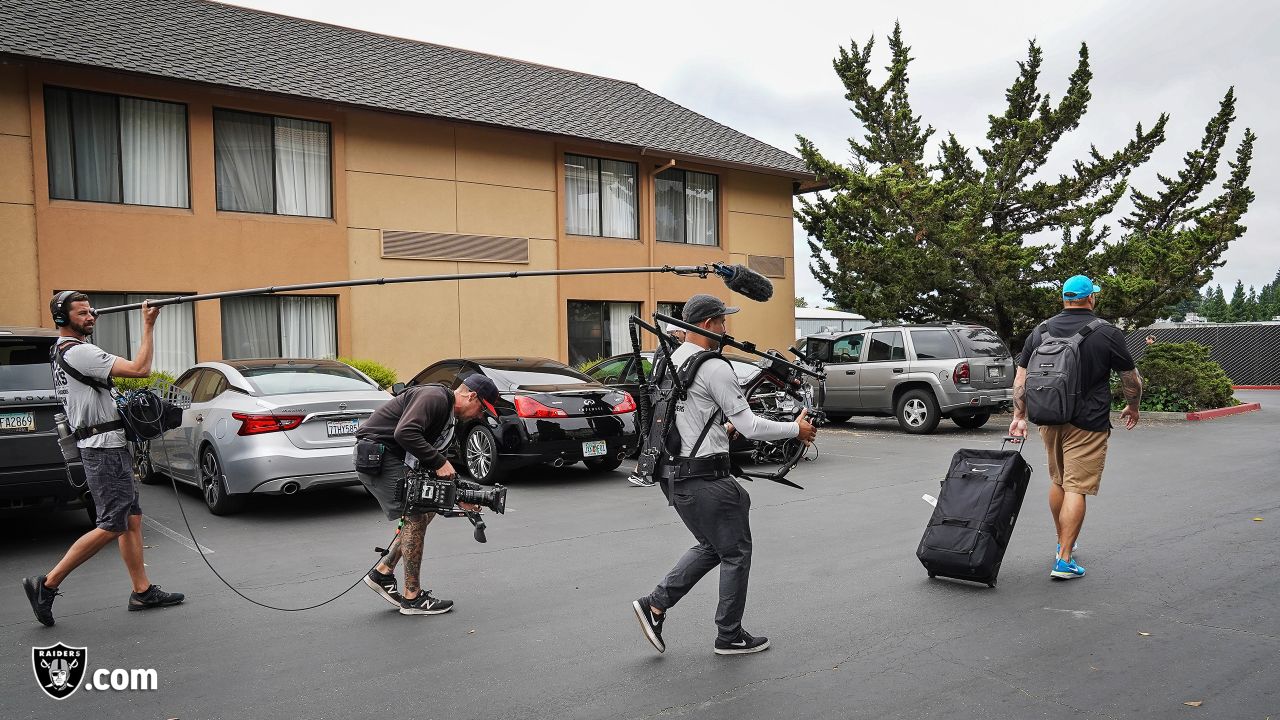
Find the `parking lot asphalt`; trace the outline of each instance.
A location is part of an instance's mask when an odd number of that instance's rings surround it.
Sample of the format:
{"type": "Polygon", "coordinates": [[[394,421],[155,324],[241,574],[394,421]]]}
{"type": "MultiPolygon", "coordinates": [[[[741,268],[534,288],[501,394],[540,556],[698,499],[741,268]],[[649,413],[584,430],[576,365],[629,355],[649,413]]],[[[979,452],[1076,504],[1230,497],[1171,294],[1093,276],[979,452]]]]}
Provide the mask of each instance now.
{"type": "MultiPolygon", "coordinates": [[[[437,520],[428,530],[424,570],[427,587],[458,605],[444,616],[403,617],[362,585],[318,610],[287,613],[258,609],[222,586],[192,549],[171,487],[143,487],[146,557],[152,581],[189,596],[182,607],[127,613],[128,580],[115,549],[105,550],[71,576],[54,606],[56,627],[35,623],[18,581],[51,567],[85,526],[81,512],[7,521],[0,530],[0,651],[3,718],[656,718],[1057,718],[1280,717],[1280,582],[1275,551],[1280,530],[1280,392],[1240,392],[1241,400],[1263,402],[1263,411],[1204,422],[1152,422],[1114,433],[1100,497],[1091,499],[1077,557],[1089,572],[1084,579],[1056,583],[1048,577],[1055,542],[1045,500],[1048,481],[1043,452],[1035,433],[1024,451],[1036,471],[996,588],[928,578],[913,554],[931,510],[920,496],[936,493],[952,452],[961,447],[999,447],[1003,425],[965,432],[945,421],[935,436],[906,436],[891,420],[859,419],[821,431],[818,458],[792,473],[805,491],[759,482],[750,485],[755,550],[745,628],[770,637],[773,648],[755,656],[723,657],[712,654],[716,578],[711,574],[669,614],[661,656],[642,637],[629,602],[646,593],[693,541],[657,489],[628,486],[625,470],[595,474],[580,467],[539,469],[510,478],[509,512],[489,519],[489,544],[476,544],[464,520],[437,520]],[[89,648],[87,668],[155,668],[160,688],[154,691],[79,691],[62,702],[45,697],[33,679],[30,648],[58,643],[89,648]]],[[[359,579],[392,529],[362,490],[346,489],[309,495],[259,498],[240,516],[212,517],[192,490],[179,495],[207,557],[228,580],[254,599],[297,608],[328,598],[359,579]]]]}

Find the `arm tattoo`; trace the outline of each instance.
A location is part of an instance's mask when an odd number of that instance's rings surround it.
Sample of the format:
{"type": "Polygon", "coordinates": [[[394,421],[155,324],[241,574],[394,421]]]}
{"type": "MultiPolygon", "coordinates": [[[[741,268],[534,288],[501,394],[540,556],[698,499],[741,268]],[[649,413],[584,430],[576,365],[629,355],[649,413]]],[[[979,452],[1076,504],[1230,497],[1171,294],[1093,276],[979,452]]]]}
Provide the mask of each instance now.
{"type": "Polygon", "coordinates": [[[1025,393],[1026,369],[1019,367],[1016,372],[1015,381],[1013,390],[1014,408],[1015,415],[1019,417],[1025,416],[1026,412],[1025,393]]]}
{"type": "Polygon", "coordinates": [[[1136,410],[1139,408],[1142,395],[1143,385],[1142,379],[1137,369],[1120,372],[1120,376],[1121,384],[1127,407],[1136,410]]]}

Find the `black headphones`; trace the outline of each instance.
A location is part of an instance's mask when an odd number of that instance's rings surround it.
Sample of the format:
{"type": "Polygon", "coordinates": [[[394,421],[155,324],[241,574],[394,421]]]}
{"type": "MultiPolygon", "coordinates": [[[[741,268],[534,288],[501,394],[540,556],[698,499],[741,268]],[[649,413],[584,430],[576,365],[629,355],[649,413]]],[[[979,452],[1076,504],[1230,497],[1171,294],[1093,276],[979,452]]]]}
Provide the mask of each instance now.
{"type": "Polygon", "coordinates": [[[54,324],[58,327],[64,327],[70,323],[68,312],[68,305],[71,298],[79,293],[76,291],[63,291],[54,295],[50,303],[50,310],[54,324]]]}

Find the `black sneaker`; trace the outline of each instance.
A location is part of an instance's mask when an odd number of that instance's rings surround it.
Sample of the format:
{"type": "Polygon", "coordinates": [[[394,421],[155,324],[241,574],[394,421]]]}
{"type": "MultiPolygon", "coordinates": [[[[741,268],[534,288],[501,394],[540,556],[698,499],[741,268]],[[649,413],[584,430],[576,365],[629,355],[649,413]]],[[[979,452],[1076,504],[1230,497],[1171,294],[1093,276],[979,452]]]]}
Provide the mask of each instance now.
{"type": "Polygon", "coordinates": [[[37,620],[45,626],[53,626],[55,622],[51,609],[55,597],[62,594],[56,589],[47,588],[44,584],[47,576],[23,578],[22,584],[37,620]]]}
{"type": "Polygon", "coordinates": [[[732,641],[726,641],[716,638],[714,651],[716,654],[729,655],[746,654],[760,652],[769,648],[769,640],[765,637],[753,637],[744,630],[739,630],[739,636],[732,641]]]}
{"type": "Polygon", "coordinates": [[[441,614],[451,611],[454,601],[435,598],[430,595],[430,591],[424,589],[414,599],[406,599],[402,598],[399,613],[405,615],[428,615],[441,614]]]}
{"type": "Polygon", "coordinates": [[[136,611],[174,605],[182,603],[185,598],[183,593],[173,593],[162,591],[159,586],[154,584],[149,586],[147,590],[141,593],[133,592],[130,596],[128,604],[128,611],[136,611]]]}
{"type": "Polygon", "coordinates": [[[633,609],[641,625],[645,638],[661,653],[665,653],[665,643],[661,637],[662,627],[665,617],[665,612],[655,615],[652,611],[647,597],[632,602],[633,609]]]}
{"type": "Polygon", "coordinates": [[[395,607],[401,608],[403,597],[399,592],[397,582],[394,574],[382,574],[375,569],[371,569],[364,579],[364,583],[395,607]]]}
{"type": "Polygon", "coordinates": [[[651,478],[637,473],[633,473],[628,477],[628,481],[633,485],[639,487],[652,487],[657,483],[651,478]]]}

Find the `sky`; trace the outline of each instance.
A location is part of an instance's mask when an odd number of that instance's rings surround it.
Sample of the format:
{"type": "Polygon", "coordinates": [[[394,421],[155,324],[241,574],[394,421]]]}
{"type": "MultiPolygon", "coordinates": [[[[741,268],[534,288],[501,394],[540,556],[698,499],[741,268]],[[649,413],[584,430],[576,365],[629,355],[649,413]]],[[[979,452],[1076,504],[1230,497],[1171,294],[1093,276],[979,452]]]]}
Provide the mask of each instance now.
{"type": "MultiPolygon", "coordinates": [[[[1165,143],[1131,179],[1131,186],[1154,192],[1156,172],[1176,173],[1186,152],[1195,147],[1228,86],[1237,89],[1237,117],[1223,159],[1231,158],[1246,126],[1257,132],[1250,185],[1257,196],[1243,222],[1250,229],[1228,249],[1215,276],[1229,297],[1237,279],[1259,288],[1275,278],[1280,265],[1280,113],[1280,45],[1272,36],[1280,26],[1280,3],[1239,1],[1129,0],[1122,2],[1080,0],[1070,3],[819,0],[793,5],[776,2],[683,2],[607,3],[489,0],[483,4],[387,1],[357,3],[328,0],[236,0],[233,4],[380,33],[484,52],[627,80],[779,148],[795,153],[797,133],[811,139],[830,160],[848,161],[848,138],[862,135],[830,63],[840,48],[876,37],[876,67],[888,64],[887,35],[897,20],[912,51],[911,96],[915,111],[943,137],[950,131],[971,147],[984,139],[988,114],[1003,112],[1004,94],[1033,38],[1044,51],[1040,88],[1059,99],[1076,64],[1080,43],[1088,44],[1093,75],[1092,100],[1081,126],[1058,144],[1041,176],[1053,178],[1094,145],[1106,153],[1128,141],[1138,121],[1149,127],[1163,111],[1170,114],[1165,143]]],[[[796,293],[819,306],[824,290],[808,269],[810,255],[804,232],[795,224],[796,293]]],[[[1123,204],[1109,222],[1113,227],[1127,206],[1123,204]]]]}

